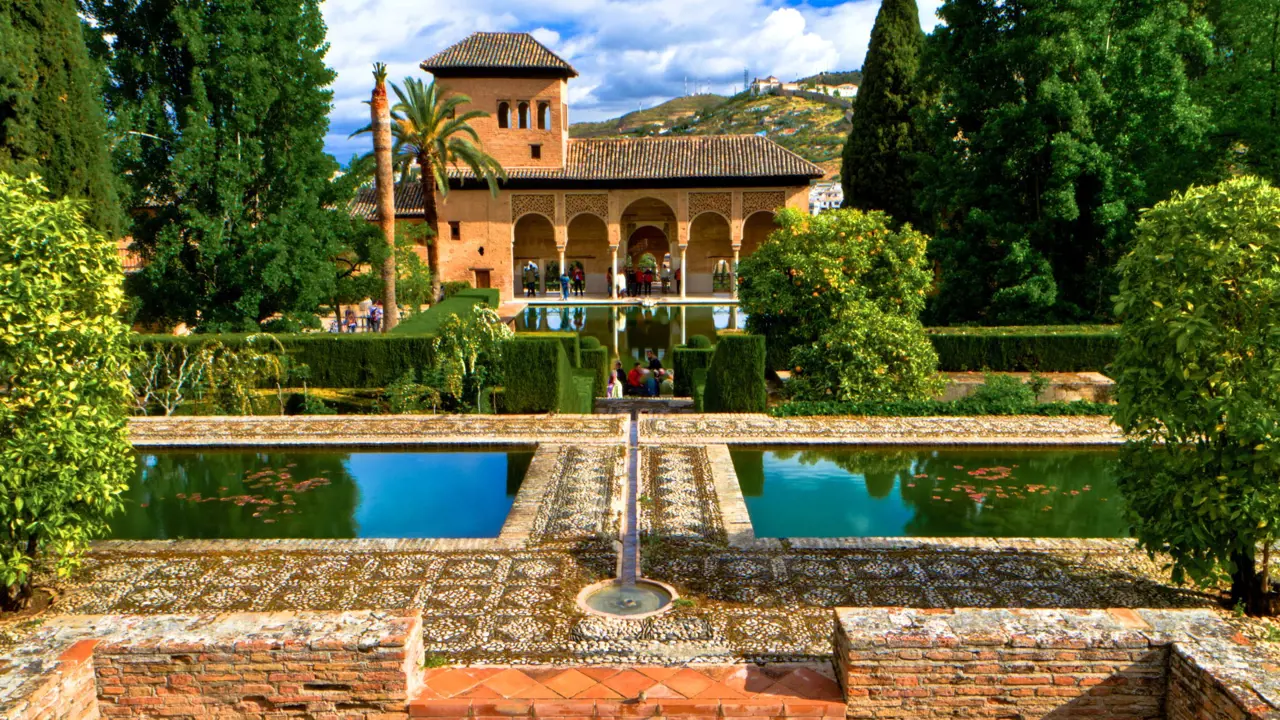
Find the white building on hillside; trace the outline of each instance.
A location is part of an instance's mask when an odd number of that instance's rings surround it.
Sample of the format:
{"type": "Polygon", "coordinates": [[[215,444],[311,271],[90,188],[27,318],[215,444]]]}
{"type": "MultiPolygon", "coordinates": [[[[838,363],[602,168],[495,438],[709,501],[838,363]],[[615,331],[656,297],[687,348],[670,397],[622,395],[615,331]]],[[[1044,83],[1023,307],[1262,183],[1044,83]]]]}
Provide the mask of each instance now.
{"type": "Polygon", "coordinates": [[[824,182],[812,185],[810,190],[809,205],[811,214],[816,215],[827,210],[841,208],[844,198],[842,185],[838,182],[824,182]]]}

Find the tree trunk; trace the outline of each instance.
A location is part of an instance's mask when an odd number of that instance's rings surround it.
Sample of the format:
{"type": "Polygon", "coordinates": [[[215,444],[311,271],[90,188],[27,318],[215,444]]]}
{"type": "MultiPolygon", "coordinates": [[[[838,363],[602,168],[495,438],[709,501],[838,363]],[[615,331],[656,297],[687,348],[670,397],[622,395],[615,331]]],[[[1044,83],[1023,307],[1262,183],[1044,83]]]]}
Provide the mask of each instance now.
{"type": "Polygon", "coordinates": [[[436,303],[440,299],[441,282],[439,268],[438,242],[441,238],[438,229],[438,217],[435,199],[434,177],[430,171],[430,166],[420,157],[419,164],[421,188],[424,205],[424,222],[430,231],[430,235],[427,239],[428,263],[431,277],[430,281],[432,303],[436,303]]]}
{"type": "Polygon", "coordinates": [[[381,328],[383,332],[389,332],[398,324],[399,314],[396,299],[395,222],[395,189],[392,162],[391,122],[384,78],[376,81],[371,100],[371,109],[376,170],[375,181],[376,197],[379,225],[385,237],[388,253],[382,267],[384,316],[381,328]]]}
{"type": "Polygon", "coordinates": [[[1267,589],[1263,587],[1263,575],[1258,572],[1254,551],[1232,553],[1232,559],[1235,569],[1231,576],[1231,600],[1233,605],[1242,606],[1248,615],[1266,615],[1270,609],[1266,594],[1267,589]]]}

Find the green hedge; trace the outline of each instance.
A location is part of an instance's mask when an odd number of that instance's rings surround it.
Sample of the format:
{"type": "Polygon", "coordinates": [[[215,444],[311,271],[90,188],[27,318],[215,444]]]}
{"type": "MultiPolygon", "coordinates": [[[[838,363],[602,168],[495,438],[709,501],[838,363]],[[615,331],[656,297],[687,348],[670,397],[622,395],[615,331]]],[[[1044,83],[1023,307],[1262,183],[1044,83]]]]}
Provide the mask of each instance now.
{"type": "Polygon", "coordinates": [[[721,336],[707,371],[705,406],[707,412],[764,412],[767,402],[767,390],[765,382],[765,338],[760,335],[728,334],[721,336]]]}
{"type": "Polygon", "coordinates": [[[547,331],[545,332],[525,332],[517,333],[517,338],[544,339],[554,339],[561,343],[565,350],[568,359],[572,367],[577,368],[582,367],[580,339],[578,333],[570,331],[547,331]]]}
{"type": "MultiPolygon", "coordinates": [[[[316,387],[341,388],[383,388],[410,370],[430,365],[433,360],[434,335],[403,336],[366,333],[357,334],[309,333],[274,335],[294,362],[307,365],[309,370],[307,384],[316,387]]],[[[136,347],[146,350],[159,344],[184,344],[196,347],[207,342],[217,341],[232,347],[242,345],[249,334],[197,334],[182,337],[167,335],[137,335],[133,341],[136,347]]]]}
{"type": "Polygon", "coordinates": [[[1018,371],[1062,372],[1077,371],[1103,371],[1113,360],[1119,345],[1119,336],[1113,326],[1031,326],[1033,327],[931,328],[927,331],[939,357],[939,369],[945,371],[969,371],[986,370],[1007,372],[1018,371]]]}
{"type": "Polygon", "coordinates": [[[571,412],[581,414],[593,414],[595,398],[601,396],[596,393],[596,387],[599,383],[599,373],[592,369],[584,368],[572,369],[573,383],[575,391],[575,408],[571,410],[562,410],[562,412],[571,412]]]}
{"type": "Polygon", "coordinates": [[[692,390],[691,394],[693,401],[693,406],[694,412],[699,413],[705,412],[705,405],[707,378],[708,371],[705,369],[698,369],[693,372],[692,381],[692,390]]]}
{"type": "Polygon", "coordinates": [[[593,397],[603,397],[607,389],[607,381],[609,366],[609,354],[608,349],[601,346],[596,338],[589,336],[582,338],[580,345],[581,369],[594,373],[593,397]]]}
{"type": "Polygon", "coordinates": [[[472,307],[486,304],[484,298],[459,293],[459,294],[434,304],[426,310],[412,315],[401,322],[390,332],[394,334],[407,335],[433,334],[438,330],[439,326],[448,316],[469,313],[472,307]]]}
{"type": "Polygon", "coordinates": [[[557,412],[577,412],[580,405],[579,394],[575,387],[573,371],[562,343],[556,339],[520,335],[506,342],[503,349],[503,363],[505,382],[502,395],[501,408],[503,413],[518,414],[557,412]]]}
{"type": "Polygon", "coordinates": [[[672,353],[672,368],[674,375],[674,395],[681,397],[692,396],[693,378],[693,373],[700,369],[705,369],[710,366],[713,354],[713,350],[709,348],[690,346],[677,346],[672,353]]]}
{"type": "Polygon", "coordinates": [[[496,310],[501,305],[500,294],[500,290],[493,288],[484,288],[482,289],[467,289],[459,291],[456,296],[463,297],[479,298],[483,300],[487,306],[496,310]]]}
{"type": "Polygon", "coordinates": [[[697,349],[708,349],[712,348],[712,344],[708,338],[705,335],[697,334],[688,338],[688,339],[684,346],[685,347],[697,349]]]}
{"type": "Polygon", "coordinates": [[[949,402],[929,400],[923,401],[897,401],[857,403],[824,401],[812,402],[788,402],[770,409],[770,414],[776,417],[827,416],[908,416],[913,417],[932,416],[1007,415],[1030,415],[1053,416],[1078,415],[1110,415],[1115,405],[1081,401],[1065,403],[1041,403],[1015,408],[999,403],[968,402],[966,398],[949,402]]]}
{"type": "Polygon", "coordinates": [[[448,299],[463,291],[470,290],[472,285],[467,281],[449,281],[441,283],[441,291],[444,299],[448,299]]]}

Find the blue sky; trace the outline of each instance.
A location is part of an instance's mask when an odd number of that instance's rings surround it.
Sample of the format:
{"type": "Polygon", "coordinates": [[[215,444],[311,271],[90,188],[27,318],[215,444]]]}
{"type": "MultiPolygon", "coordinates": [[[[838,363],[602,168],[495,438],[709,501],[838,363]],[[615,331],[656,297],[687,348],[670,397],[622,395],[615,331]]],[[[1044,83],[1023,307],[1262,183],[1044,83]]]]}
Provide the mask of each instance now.
{"type": "MultiPolygon", "coordinates": [[[[860,68],[880,0],[809,0],[803,3],[786,0],[463,0],[327,0],[322,4],[331,45],[327,61],[338,73],[327,149],[345,164],[352,154],[367,152],[372,144],[367,135],[348,140],[350,132],[367,123],[371,63],[381,60],[389,65],[390,77],[397,82],[407,75],[429,79],[417,66],[420,61],[475,31],[523,31],[531,34],[574,65],[581,75],[569,82],[571,121],[607,119],[684,94],[686,82],[706,92],[728,94],[741,88],[744,67],[753,76],[774,75],[789,80],[826,70],[846,70],[860,68]]],[[[922,28],[933,29],[940,0],[919,0],[922,28]]]]}

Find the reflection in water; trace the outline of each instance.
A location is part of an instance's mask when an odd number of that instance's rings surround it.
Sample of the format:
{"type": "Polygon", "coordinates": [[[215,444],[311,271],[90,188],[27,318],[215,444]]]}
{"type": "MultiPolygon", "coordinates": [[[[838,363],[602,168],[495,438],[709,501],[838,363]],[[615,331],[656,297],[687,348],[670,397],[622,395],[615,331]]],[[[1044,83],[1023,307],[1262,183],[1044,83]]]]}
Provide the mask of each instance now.
{"type": "Polygon", "coordinates": [[[651,308],[636,306],[567,306],[539,305],[529,306],[515,318],[515,330],[519,332],[572,330],[596,338],[618,358],[641,362],[647,350],[653,350],[668,366],[670,350],[695,335],[704,335],[715,344],[720,331],[744,328],[746,316],[734,305],[661,305],[651,308]]]}
{"type": "Polygon", "coordinates": [[[263,451],[167,451],[141,454],[137,472],[125,496],[125,511],[111,519],[110,538],[127,539],[221,538],[346,538],[369,537],[430,538],[497,537],[532,458],[532,451],[480,451],[344,452],[272,449],[263,451]]]}
{"type": "Polygon", "coordinates": [[[1066,450],[991,449],[778,449],[741,448],[730,451],[757,537],[970,537],[1126,537],[1122,497],[1114,481],[1117,454],[1113,451],[1075,448],[1066,450]]]}

